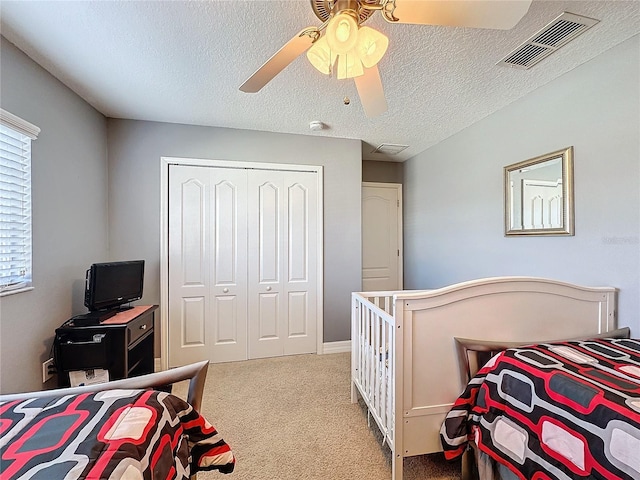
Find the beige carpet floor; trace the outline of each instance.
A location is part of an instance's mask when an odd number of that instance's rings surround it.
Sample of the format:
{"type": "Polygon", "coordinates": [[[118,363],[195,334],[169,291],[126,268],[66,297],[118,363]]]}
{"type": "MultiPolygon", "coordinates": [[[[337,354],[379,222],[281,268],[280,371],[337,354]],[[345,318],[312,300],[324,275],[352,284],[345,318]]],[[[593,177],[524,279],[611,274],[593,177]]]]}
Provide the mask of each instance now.
{"type": "MultiPolygon", "coordinates": [[[[235,472],[227,477],[215,472],[200,473],[197,479],[262,480],[348,480],[352,479],[391,480],[390,449],[381,443],[381,436],[374,421],[368,427],[366,408],[362,402],[350,404],[350,354],[302,355],[210,365],[204,395],[202,413],[218,430],[233,449],[237,462],[235,472]]],[[[428,456],[410,457],[404,460],[404,480],[432,479],[447,480],[460,478],[460,465],[447,463],[440,453],[428,456]]],[[[184,397],[185,383],[177,385],[174,392],[184,397]]]]}

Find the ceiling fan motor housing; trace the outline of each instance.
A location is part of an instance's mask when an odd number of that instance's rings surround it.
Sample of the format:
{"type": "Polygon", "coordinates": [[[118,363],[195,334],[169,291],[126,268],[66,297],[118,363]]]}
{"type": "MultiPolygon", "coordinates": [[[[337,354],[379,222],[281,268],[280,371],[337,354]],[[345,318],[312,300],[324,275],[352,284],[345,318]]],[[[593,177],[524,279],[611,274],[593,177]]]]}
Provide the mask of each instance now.
{"type": "Polygon", "coordinates": [[[373,5],[379,2],[376,0],[363,1],[353,0],[310,0],[315,15],[323,22],[325,22],[337,13],[350,10],[354,12],[359,24],[362,24],[376,11],[360,8],[360,5],[364,3],[373,5]]]}

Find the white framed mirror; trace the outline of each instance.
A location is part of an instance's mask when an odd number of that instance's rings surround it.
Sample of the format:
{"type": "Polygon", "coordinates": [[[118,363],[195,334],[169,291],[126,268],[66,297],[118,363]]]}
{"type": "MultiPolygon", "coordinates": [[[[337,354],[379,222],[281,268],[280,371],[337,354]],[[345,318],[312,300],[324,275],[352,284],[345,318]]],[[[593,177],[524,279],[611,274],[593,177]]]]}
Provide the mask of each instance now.
{"type": "Polygon", "coordinates": [[[574,235],[573,152],[573,146],[504,167],[505,236],[533,235],[574,235]]]}

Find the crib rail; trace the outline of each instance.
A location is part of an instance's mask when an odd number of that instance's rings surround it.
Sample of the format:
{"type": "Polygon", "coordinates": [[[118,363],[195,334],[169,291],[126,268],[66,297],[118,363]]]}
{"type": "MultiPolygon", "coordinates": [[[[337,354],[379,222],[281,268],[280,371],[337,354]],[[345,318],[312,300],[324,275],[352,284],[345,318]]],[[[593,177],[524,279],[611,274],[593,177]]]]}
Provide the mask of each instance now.
{"type": "Polygon", "coordinates": [[[393,392],[395,380],[395,357],[394,353],[395,337],[394,304],[394,292],[352,293],[352,402],[357,402],[355,387],[359,392],[389,446],[393,449],[394,429],[394,416],[395,400],[393,392]]]}

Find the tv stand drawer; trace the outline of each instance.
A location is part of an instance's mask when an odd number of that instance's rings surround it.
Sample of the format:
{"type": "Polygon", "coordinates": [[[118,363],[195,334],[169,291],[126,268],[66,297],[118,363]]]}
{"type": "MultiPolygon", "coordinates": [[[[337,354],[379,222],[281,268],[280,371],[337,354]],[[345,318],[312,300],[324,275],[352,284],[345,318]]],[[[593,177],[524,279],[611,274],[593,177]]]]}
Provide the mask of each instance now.
{"type": "Polygon", "coordinates": [[[136,342],[137,340],[153,331],[153,315],[149,314],[140,317],[131,322],[127,326],[127,342],[129,346],[136,342]]]}

